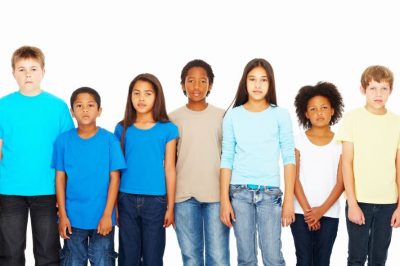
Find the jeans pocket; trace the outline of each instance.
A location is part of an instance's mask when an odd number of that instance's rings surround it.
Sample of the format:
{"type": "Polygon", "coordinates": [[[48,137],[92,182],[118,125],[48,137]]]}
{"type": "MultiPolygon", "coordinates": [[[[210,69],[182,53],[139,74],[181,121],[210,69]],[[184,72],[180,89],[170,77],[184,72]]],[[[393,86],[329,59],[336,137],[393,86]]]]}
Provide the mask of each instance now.
{"type": "Polygon", "coordinates": [[[167,203],[167,199],[166,196],[157,196],[153,197],[156,198],[154,199],[161,203],[166,204],[167,203]]]}
{"type": "Polygon", "coordinates": [[[279,187],[274,187],[272,188],[268,188],[264,190],[265,195],[266,193],[266,198],[269,200],[267,201],[271,203],[274,205],[281,207],[282,203],[282,196],[283,194],[279,187]]]}
{"type": "Polygon", "coordinates": [[[230,197],[232,197],[239,192],[243,190],[243,186],[241,185],[230,185],[230,187],[229,191],[230,197]]]}

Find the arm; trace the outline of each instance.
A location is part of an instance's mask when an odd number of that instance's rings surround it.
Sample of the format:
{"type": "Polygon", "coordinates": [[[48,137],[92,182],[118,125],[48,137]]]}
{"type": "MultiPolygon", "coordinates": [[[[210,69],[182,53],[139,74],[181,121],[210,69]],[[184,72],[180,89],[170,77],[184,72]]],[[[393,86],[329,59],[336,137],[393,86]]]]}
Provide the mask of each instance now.
{"type": "Polygon", "coordinates": [[[65,206],[66,176],[65,172],[57,170],[56,173],[56,196],[57,200],[59,217],[59,221],[58,228],[60,236],[64,239],[70,239],[66,231],[67,229],[69,234],[72,234],[72,230],[69,219],[68,219],[65,206]]]}
{"type": "Polygon", "coordinates": [[[117,169],[116,171],[111,171],[110,174],[110,180],[107,199],[106,206],[104,210],[103,215],[99,222],[97,229],[97,233],[98,233],[104,236],[108,234],[112,231],[112,214],[114,207],[116,203],[119,187],[120,181],[120,173],[117,169]]]}
{"type": "Polygon", "coordinates": [[[365,219],[362,211],[358,204],[355,193],[354,180],[353,164],[354,154],[354,146],[352,142],[345,141],[342,145],[342,163],[343,179],[347,200],[348,208],[348,212],[347,214],[350,221],[356,224],[360,225],[365,224],[365,219]]]}
{"type": "Polygon", "coordinates": [[[321,206],[315,207],[310,210],[306,213],[305,214],[305,218],[307,223],[311,224],[311,226],[318,222],[321,218],[330,208],[338,199],[340,197],[344,190],[343,176],[342,171],[342,163],[341,158],[339,161],[337,175],[337,180],[335,185],[330,194],[323,204],[321,206]]]}
{"type": "Polygon", "coordinates": [[[229,190],[231,175],[231,169],[227,168],[221,168],[220,173],[220,205],[221,203],[220,212],[220,218],[222,222],[223,223],[227,226],[231,228],[232,226],[232,221],[235,221],[235,215],[232,207],[231,204],[229,196],[229,190]]]}
{"type": "MultiPolygon", "coordinates": [[[[400,195],[399,196],[397,203],[397,207],[395,211],[392,216],[391,222],[391,226],[395,228],[396,228],[400,227],[400,195]]],[[[400,149],[397,149],[396,156],[396,162],[395,160],[396,166],[396,177],[397,189],[399,193],[400,193],[400,149]]]]}
{"type": "Polygon", "coordinates": [[[176,147],[177,143],[176,139],[172,139],[174,140],[169,141],[166,146],[165,159],[164,165],[165,165],[166,184],[167,194],[167,210],[164,219],[164,227],[169,227],[171,224],[174,225],[174,205],[175,201],[176,181],[176,147]]]}
{"type": "Polygon", "coordinates": [[[296,169],[294,164],[288,164],[284,166],[284,177],[285,187],[284,198],[282,208],[282,224],[284,227],[288,226],[295,221],[294,208],[294,190],[296,169]]]}
{"type": "Polygon", "coordinates": [[[0,139],[0,160],[2,160],[2,151],[3,141],[4,140],[0,139]]]}

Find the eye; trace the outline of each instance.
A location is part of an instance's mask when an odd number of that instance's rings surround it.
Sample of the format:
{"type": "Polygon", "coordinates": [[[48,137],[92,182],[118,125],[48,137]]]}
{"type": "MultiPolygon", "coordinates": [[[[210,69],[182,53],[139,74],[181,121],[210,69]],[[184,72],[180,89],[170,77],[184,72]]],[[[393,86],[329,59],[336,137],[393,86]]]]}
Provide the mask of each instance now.
{"type": "Polygon", "coordinates": [[[328,108],[328,106],[322,106],[323,111],[324,110],[327,110],[328,108]]]}
{"type": "Polygon", "coordinates": [[[133,92],[134,97],[135,96],[139,96],[140,93],[135,91],[136,92],[133,92]]]}
{"type": "Polygon", "coordinates": [[[263,83],[267,83],[268,81],[268,79],[266,78],[264,78],[261,80],[263,83]]]}
{"type": "Polygon", "coordinates": [[[201,80],[202,85],[203,84],[206,84],[207,82],[207,80],[201,80]]]}
{"type": "Polygon", "coordinates": [[[75,108],[79,108],[78,109],[82,107],[82,104],[77,104],[76,103],[75,108]]]}
{"type": "Polygon", "coordinates": [[[314,107],[312,107],[310,108],[309,109],[310,112],[315,112],[316,110],[316,108],[314,107]]]}
{"type": "Polygon", "coordinates": [[[251,77],[247,79],[250,81],[253,82],[255,81],[255,78],[253,77],[251,77]]]}
{"type": "Polygon", "coordinates": [[[383,87],[382,89],[383,91],[387,91],[390,90],[386,87],[383,87]]]}
{"type": "Polygon", "coordinates": [[[373,87],[368,88],[371,90],[375,90],[377,88],[373,87]]]}
{"type": "Polygon", "coordinates": [[[95,104],[90,104],[88,105],[90,108],[94,108],[95,106],[95,104]]]}
{"type": "Polygon", "coordinates": [[[35,71],[38,69],[35,67],[30,70],[35,71]]]}

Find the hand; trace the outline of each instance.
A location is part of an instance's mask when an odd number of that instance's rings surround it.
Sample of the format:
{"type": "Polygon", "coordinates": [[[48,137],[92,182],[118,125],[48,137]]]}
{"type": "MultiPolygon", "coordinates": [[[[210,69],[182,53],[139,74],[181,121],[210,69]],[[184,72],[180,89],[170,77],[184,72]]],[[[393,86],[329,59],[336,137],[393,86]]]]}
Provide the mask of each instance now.
{"type": "Polygon", "coordinates": [[[319,220],[317,223],[312,226],[308,226],[309,231],[315,231],[319,230],[321,226],[319,220]]]}
{"type": "Polygon", "coordinates": [[[400,225],[400,207],[398,207],[394,212],[391,219],[391,226],[394,228],[398,228],[400,225]]]}
{"type": "Polygon", "coordinates": [[[236,221],[235,215],[231,204],[229,200],[221,202],[220,207],[220,221],[228,227],[230,228],[234,225],[232,225],[232,221],[236,221]]]}
{"type": "Polygon", "coordinates": [[[352,206],[348,205],[348,211],[347,216],[348,214],[348,219],[353,223],[360,225],[364,225],[365,223],[365,218],[363,213],[360,207],[357,204],[352,206]]]}
{"type": "Polygon", "coordinates": [[[310,209],[305,211],[304,214],[305,222],[310,226],[312,226],[319,222],[319,221],[323,215],[323,211],[322,211],[321,207],[314,207],[310,209]]]}
{"type": "Polygon", "coordinates": [[[61,216],[63,217],[59,217],[59,222],[58,227],[59,235],[64,239],[70,239],[70,238],[67,234],[67,229],[69,234],[72,234],[72,230],[70,222],[67,216],[61,216]]]}
{"type": "Polygon", "coordinates": [[[175,226],[174,217],[174,213],[172,207],[171,209],[167,209],[166,213],[165,214],[163,227],[166,228],[170,226],[171,225],[175,226]]]}
{"type": "Polygon", "coordinates": [[[290,203],[284,202],[282,206],[282,219],[281,217],[283,227],[289,226],[291,224],[295,221],[295,217],[294,210],[293,202],[290,203]]]}
{"type": "Polygon", "coordinates": [[[111,215],[103,215],[99,222],[97,229],[97,233],[104,236],[108,235],[112,230],[112,220],[111,215]]]}

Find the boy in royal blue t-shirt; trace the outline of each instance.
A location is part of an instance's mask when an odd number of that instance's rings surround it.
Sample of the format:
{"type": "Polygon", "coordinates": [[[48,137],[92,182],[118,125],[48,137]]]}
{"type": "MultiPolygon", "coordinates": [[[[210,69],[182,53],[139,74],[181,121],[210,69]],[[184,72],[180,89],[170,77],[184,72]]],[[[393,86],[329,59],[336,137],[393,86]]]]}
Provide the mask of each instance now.
{"type": "Polygon", "coordinates": [[[61,253],[61,265],[75,265],[75,263],[86,265],[88,258],[93,265],[115,265],[116,254],[114,250],[114,227],[116,220],[114,207],[116,202],[119,187],[120,177],[119,170],[126,168],[125,160],[119,143],[116,137],[106,130],[96,126],[96,118],[101,114],[100,99],[99,94],[91,88],[83,87],[74,91],[71,97],[71,113],[77,120],[78,128],[70,130],[59,136],[55,144],[53,159],[53,167],[57,170],[56,179],[56,191],[59,208],[59,234],[64,240],[64,246],[61,253]]]}

